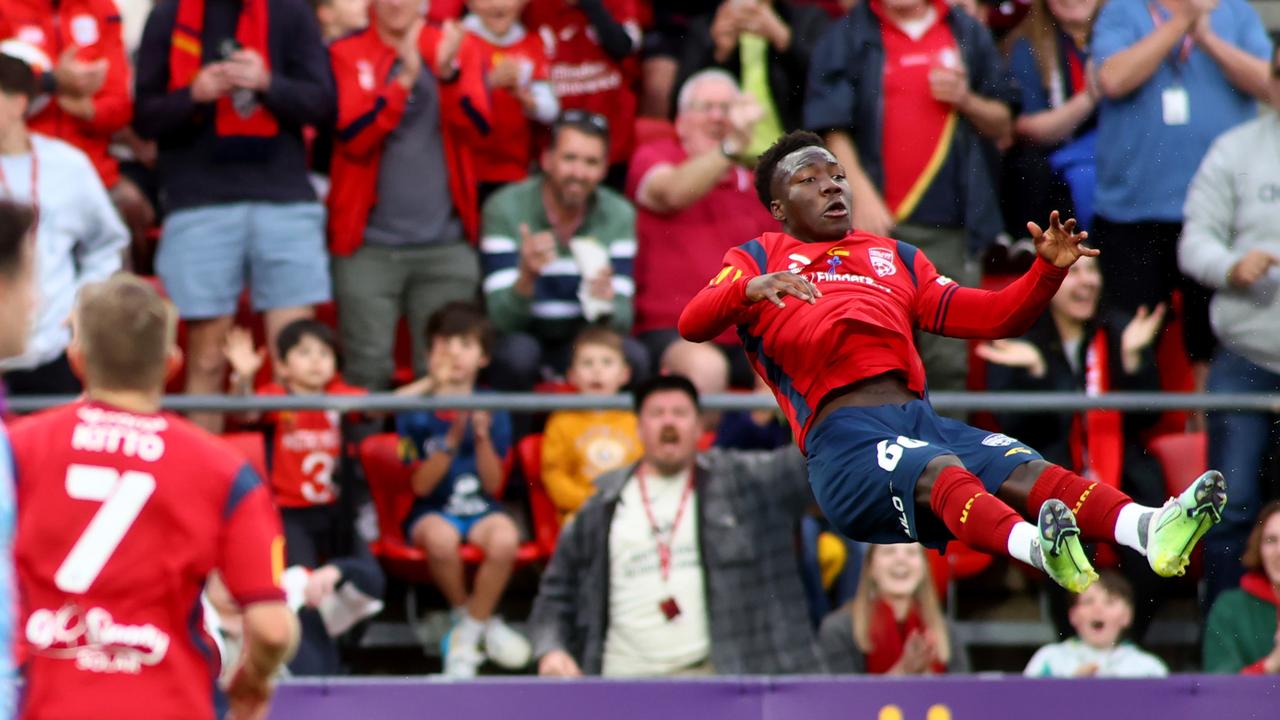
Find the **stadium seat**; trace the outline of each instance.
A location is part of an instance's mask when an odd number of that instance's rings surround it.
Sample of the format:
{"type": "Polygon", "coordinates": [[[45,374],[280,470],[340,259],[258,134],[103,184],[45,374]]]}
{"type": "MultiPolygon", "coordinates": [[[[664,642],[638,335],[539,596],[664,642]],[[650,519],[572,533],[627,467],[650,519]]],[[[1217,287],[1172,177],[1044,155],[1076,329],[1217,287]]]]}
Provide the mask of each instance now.
{"type": "MultiPolygon", "coordinates": [[[[371,544],[371,550],[389,572],[409,581],[427,584],[431,582],[427,556],[422,550],[407,543],[402,526],[414,499],[410,484],[415,465],[402,462],[399,448],[400,438],[392,433],[381,433],[366,438],[360,445],[360,458],[378,518],[379,539],[371,544]]],[[[518,566],[534,562],[543,558],[539,545],[533,542],[523,542],[519,547],[516,560],[518,566]]],[[[460,548],[460,556],[466,565],[478,565],[483,559],[483,551],[474,545],[463,544],[460,548]]]]}
{"type": "Polygon", "coordinates": [[[232,432],[221,435],[222,439],[232,446],[241,453],[263,480],[267,481],[268,475],[267,470],[265,440],[262,434],[258,432],[232,432]]]}
{"type": "Polygon", "coordinates": [[[1164,476],[1166,491],[1170,496],[1175,496],[1183,491],[1200,475],[1208,469],[1207,448],[1207,434],[1203,432],[1166,434],[1155,438],[1149,443],[1149,449],[1161,466],[1164,476]]]}
{"type": "Polygon", "coordinates": [[[994,559],[990,554],[975,550],[960,542],[952,540],[947,546],[944,554],[932,549],[926,549],[926,555],[930,563],[931,574],[938,596],[947,606],[949,612],[954,612],[954,603],[950,602],[954,595],[954,582],[977,575],[990,566],[994,559]]]}
{"type": "Polygon", "coordinates": [[[535,542],[544,557],[550,557],[554,551],[560,530],[558,512],[546,491],[541,479],[541,452],[543,438],[542,434],[532,434],[521,439],[515,449],[514,456],[526,483],[535,542]]]}

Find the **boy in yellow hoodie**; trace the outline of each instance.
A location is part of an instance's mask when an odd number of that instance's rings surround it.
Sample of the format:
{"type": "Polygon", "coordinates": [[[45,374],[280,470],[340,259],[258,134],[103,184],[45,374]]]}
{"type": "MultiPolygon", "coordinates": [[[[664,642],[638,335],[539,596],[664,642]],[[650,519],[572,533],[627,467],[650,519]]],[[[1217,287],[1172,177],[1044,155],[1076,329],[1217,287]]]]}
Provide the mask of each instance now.
{"type": "MultiPolygon", "coordinates": [[[[634,414],[628,410],[578,410],[554,412],[545,426],[542,453],[542,479],[549,496],[559,511],[561,523],[565,523],[594,492],[594,479],[603,473],[638,461],[641,451],[634,414]]],[[[621,336],[604,326],[589,326],[576,337],[570,366],[567,375],[569,382],[581,393],[595,395],[612,395],[618,393],[630,380],[630,371],[623,353],[621,336]]]]}

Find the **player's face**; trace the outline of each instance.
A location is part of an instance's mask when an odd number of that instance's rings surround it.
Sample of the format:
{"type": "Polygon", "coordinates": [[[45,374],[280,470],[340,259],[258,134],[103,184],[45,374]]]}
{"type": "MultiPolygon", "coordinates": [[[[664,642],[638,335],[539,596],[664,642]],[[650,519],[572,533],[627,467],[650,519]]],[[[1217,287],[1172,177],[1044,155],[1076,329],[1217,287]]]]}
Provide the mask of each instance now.
{"type": "Polygon", "coordinates": [[[665,474],[673,474],[685,469],[693,462],[700,433],[699,415],[692,399],[686,393],[676,390],[662,390],[649,395],[639,410],[638,417],[639,436],[644,448],[644,460],[665,474]]]}
{"type": "Polygon", "coordinates": [[[1100,270],[1096,259],[1091,257],[1081,257],[1070,269],[1060,288],[1051,301],[1051,310],[1054,314],[1082,323],[1091,320],[1097,311],[1102,285],[1100,270]]]}
{"type": "Polygon", "coordinates": [[[374,21],[383,29],[393,34],[400,34],[409,30],[415,20],[425,15],[424,3],[420,0],[373,0],[374,21]]]}
{"type": "Polygon", "coordinates": [[[336,372],[336,358],[331,348],[320,339],[310,336],[304,336],[283,358],[282,376],[289,384],[304,392],[318,392],[323,390],[333,378],[336,372]]]}
{"type": "Polygon", "coordinates": [[[1260,553],[1263,570],[1273,585],[1280,585],[1280,513],[1273,513],[1263,526],[1260,553]]]}
{"type": "Polygon", "coordinates": [[[784,224],[790,234],[805,242],[822,242],[838,240],[846,235],[852,228],[852,199],[844,170],[831,153],[822,147],[812,146],[795,151],[779,162],[775,170],[771,189],[774,199],[770,209],[774,217],[784,224]]]}
{"type": "Polygon", "coordinates": [[[589,135],[567,126],[559,131],[554,145],[543,153],[542,164],[548,187],[558,203],[567,209],[583,208],[607,173],[607,153],[605,144],[601,138],[589,135]]]}
{"type": "Polygon", "coordinates": [[[473,386],[480,372],[488,363],[489,359],[479,339],[471,333],[433,338],[428,353],[428,364],[431,376],[439,383],[447,387],[457,388],[473,386]]]}
{"type": "Polygon", "coordinates": [[[903,544],[881,545],[874,547],[870,561],[869,573],[876,586],[884,596],[894,598],[911,598],[925,579],[925,560],[923,550],[918,544],[903,544]]]}
{"type": "Polygon", "coordinates": [[[20,355],[25,351],[33,320],[36,297],[33,275],[34,255],[33,238],[28,236],[18,265],[11,276],[0,275],[0,307],[5,308],[0,315],[0,358],[8,358],[20,355]]]}
{"type": "Polygon", "coordinates": [[[585,344],[575,351],[573,361],[567,372],[569,381],[582,392],[586,394],[615,394],[629,381],[630,371],[623,355],[612,348],[603,345],[585,344]]]}
{"type": "Polygon", "coordinates": [[[1122,632],[1128,627],[1132,620],[1132,610],[1122,598],[1106,590],[1099,584],[1095,583],[1083,592],[1069,612],[1070,622],[1083,642],[1097,649],[1107,649],[1115,646],[1122,632]]]}

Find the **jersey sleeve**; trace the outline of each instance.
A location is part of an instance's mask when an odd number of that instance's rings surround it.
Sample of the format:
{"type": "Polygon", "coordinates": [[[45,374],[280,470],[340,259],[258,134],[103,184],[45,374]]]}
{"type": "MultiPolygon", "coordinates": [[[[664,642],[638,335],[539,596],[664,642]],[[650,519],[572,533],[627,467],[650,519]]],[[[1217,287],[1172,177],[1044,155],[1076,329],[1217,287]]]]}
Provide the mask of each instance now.
{"type": "Polygon", "coordinates": [[[284,568],[284,541],[280,516],[272,503],[266,487],[247,463],[240,468],[233,482],[223,510],[219,566],[223,580],[234,599],[242,607],[258,602],[283,600],[285,596],[280,586],[280,578],[284,568]]]}
{"type": "Polygon", "coordinates": [[[746,288],[749,281],[756,276],[764,274],[767,267],[767,256],[763,246],[758,239],[729,250],[725,255],[722,267],[702,290],[686,305],[679,319],[678,326],[681,336],[692,342],[704,342],[713,340],[730,327],[747,321],[752,307],[746,296],[746,288]]]}
{"type": "Polygon", "coordinates": [[[1038,257],[1025,274],[1001,290],[993,291],[961,287],[953,279],[940,275],[924,253],[914,250],[913,269],[917,281],[914,308],[916,326],[931,333],[959,338],[990,339],[1014,337],[1024,334],[1044,311],[1067,273],[1067,268],[1059,268],[1038,257]]]}

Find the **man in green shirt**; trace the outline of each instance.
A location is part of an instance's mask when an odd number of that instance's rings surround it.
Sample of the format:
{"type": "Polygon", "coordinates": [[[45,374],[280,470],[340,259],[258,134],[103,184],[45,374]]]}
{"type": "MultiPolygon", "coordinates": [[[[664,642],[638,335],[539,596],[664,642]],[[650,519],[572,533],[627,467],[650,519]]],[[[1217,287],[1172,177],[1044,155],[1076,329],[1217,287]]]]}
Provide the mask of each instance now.
{"type": "Polygon", "coordinates": [[[649,372],[649,357],[641,344],[629,337],[633,316],[633,263],[636,249],[634,208],[622,196],[600,184],[607,172],[608,126],[604,116],[569,109],[553,124],[551,143],[540,159],[543,173],[496,191],[483,206],[480,248],[484,273],[483,288],[490,318],[501,335],[493,355],[490,372],[496,386],[512,390],[529,389],[541,379],[562,375],[568,366],[574,336],[588,323],[605,324],[625,336],[624,349],[634,378],[641,379],[649,372]]]}

